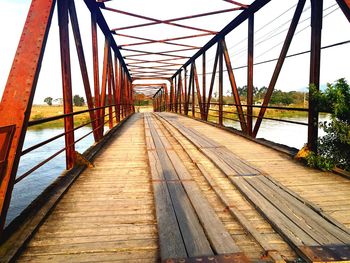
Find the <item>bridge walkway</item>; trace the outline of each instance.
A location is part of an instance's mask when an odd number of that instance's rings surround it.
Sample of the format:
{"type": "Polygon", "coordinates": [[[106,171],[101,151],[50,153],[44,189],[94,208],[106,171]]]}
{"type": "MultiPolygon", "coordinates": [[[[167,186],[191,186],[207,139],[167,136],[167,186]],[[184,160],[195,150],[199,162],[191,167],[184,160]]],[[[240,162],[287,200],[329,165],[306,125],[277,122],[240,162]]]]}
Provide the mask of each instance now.
{"type": "Polygon", "coordinates": [[[215,257],[223,262],[254,261],[263,260],[278,262],[298,260],[299,256],[311,261],[349,261],[350,193],[349,180],[333,174],[304,167],[285,154],[224,130],[192,119],[169,113],[138,113],[131,117],[94,161],[95,167],[85,170],[67,192],[29,242],[19,258],[18,262],[90,262],[94,261],[101,262],[156,262],[170,258],[192,258],[207,256],[207,260],[215,257]],[[221,254],[229,255],[226,259],[221,254]]]}

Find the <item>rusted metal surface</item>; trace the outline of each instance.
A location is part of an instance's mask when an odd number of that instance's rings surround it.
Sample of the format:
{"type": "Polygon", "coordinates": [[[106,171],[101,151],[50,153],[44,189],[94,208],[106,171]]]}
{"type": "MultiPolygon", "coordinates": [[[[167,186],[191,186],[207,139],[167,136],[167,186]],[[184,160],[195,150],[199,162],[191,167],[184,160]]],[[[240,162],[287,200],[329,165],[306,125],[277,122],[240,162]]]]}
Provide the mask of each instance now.
{"type": "MultiPolygon", "coordinates": [[[[184,67],[190,65],[194,60],[201,56],[204,51],[206,51],[215,44],[226,35],[241,24],[247,19],[248,19],[250,15],[258,11],[259,10],[269,2],[272,0],[256,0],[248,8],[243,11],[226,26],[219,32],[206,44],[195,54],[182,66],[184,67]]],[[[175,76],[179,73],[179,69],[174,75],[175,76]]]]}
{"type": "MultiPolygon", "coordinates": [[[[14,60],[3,94],[0,106],[0,126],[16,125],[16,129],[13,138],[8,154],[7,167],[6,171],[1,182],[0,193],[0,212],[1,210],[0,232],[2,231],[6,216],[9,204],[23,144],[33,99],[38,78],[42,59],[53,12],[55,1],[45,0],[37,0],[31,4],[14,60]]],[[[0,148],[4,148],[2,144],[0,148]]]]}
{"type": "Polygon", "coordinates": [[[247,85],[247,105],[248,103],[247,112],[247,133],[251,136],[252,136],[252,132],[253,120],[252,116],[253,114],[253,108],[251,107],[253,104],[253,74],[254,52],[254,14],[253,14],[249,17],[248,22],[248,59],[247,63],[248,63],[247,85]]]}
{"type": "MultiPolygon", "coordinates": [[[[311,43],[310,66],[310,70],[309,81],[310,85],[313,85],[316,90],[319,90],[320,74],[321,47],[321,34],[322,30],[323,8],[323,0],[311,0],[311,43]]],[[[316,100],[311,92],[309,92],[309,104],[308,127],[308,146],[311,151],[317,152],[318,125],[318,114],[319,114],[316,100]]]]}
{"type": "Polygon", "coordinates": [[[350,260],[350,245],[337,245],[331,246],[327,245],[329,246],[315,246],[309,247],[305,246],[303,247],[299,247],[299,248],[304,255],[307,256],[306,260],[315,263],[336,262],[349,262],[350,260]]]}
{"type": "MultiPolygon", "coordinates": [[[[242,8],[230,8],[232,9],[227,9],[216,11],[199,14],[188,16],[170,19],[165,20],[164,22],[172,22],[189,19],[202,17],[204,16],[208,16],[223,13],[239,10],[242,8]]],[[[162,23],[163,22],[151,22],[149,23],[145,23],[136,25],[117,28],[112,29],[112,31],[118,31],[140,27],[155,25],[162,23]]]]}
{"type": "Polygon", "coordinates": [[[1,145],[0,152],[0,180],[1,182],[4,176],[5,176],[7,165],[7,160],[9,152],[13,137],[16,127],[15,125],[12,125],[8,126],[0,127],[0,147],[1,145]]]}
{"type": "MultiPolygon", "coordinates": [[[[57,0],[58,15],[59,31],[60,40],[61,62],[62,79],[63,97],[63,101],[64,113],[67,114],[73,112],[72,84],[71,75],[70,51],[69,44],[68,11],[69,1],[67,0],[57,0]]],[[[74,122],[72,116],[68,116],[64,118],[64,128],[67,133],[65,137],[66,153],[66,169],[69,170],[74,166],[75,159],[74,132],[67,132],[74,128],[74,122]]]]}
{"type": "Polygon", "coordinates": [[[212,96],[214,85],[217,68],[220,52],[220,44],[218,43],[214,62],[212,74],[209,91],[207,102],[206,111],[206,120],[208,120],[208,115],[210,107],[210,104],[212,96]]]}
{"type": "Polygon", "coordinates": [[[196,262],[211,263],[213,262],[218,263],[243,263],[250,262],[248,258],[242,253],[237,253],[233,254],[218,255],[212,256],[206,256],[190,258],[170,259],[163,260],[162,262],[165,263],[198,263],[196,262]]]}
{"type": "Polygon", "coordinates": [[[229,79],[231,84],[232,92],[235,102],[240,122],[241,128],[243,132],[246,132],[247,128],[246,122],[241,104],[240,96],[239,95],[237,86],[234,75],[230,58],[226,44],[225,40],[223,39],[219,42],[221,42],[221,46],[223,55],[225,59],[225,62],[229,79]]]}
{"type": "MultiPolygon", "coordinates": [[[[93,64],[94,85],[94,93],[95,107],[99,107],[101,106],[100,99],[100,95],[99,70],[98,49],[98,45],[97,26],[96,15],[92,13],[91,16],[91,28],[92,44],[93,64]]],[[[100,112],[99,110],[95,112],[95,113],[97,120],[97,126],[99,126],[100,122],[100,112]]],[[[97,130],[98,138],[99,141],[101,138],[99,130],[97,130]]]]}
{"type": "Polygon", "coordinates": [[[218,100],[219,108],[219,114],[218,121],[220,126],[223,126],[223,47],[220,43],[219,55],[218,60],[219,58],[219,85],[218,89],[219,96],[218,100]]]}
{"type": "Polygon", "coordinates": [[[267,90],[262,104],[263,108],[260,109],[258,117],[254,126],[253,137],[256,137],[262,121],[262,117],[263,117],[266,111],[266,107],[269,103],[271,97],[279,75],[281,70],[292,40],[297,26],[305,4],[305,0],[300,0],[297,6],[286,37],[277,62],[275,67],[274,72],[267,90]]]}
{"type": "MultiPolygon", "coordinates": [[[[107,81],[109,72],[108,71],[109,65],[109,61],[108,59],[110,55],[110,50],[109,41],[106,37],[105,39],[104,52],[103,64],[102,75],[101,94],[101,99],[100,103],[103,108],[106,104],[107,85],[107,81]]],[[[105,108],[100,109],[100,118],[99,123],[100,129],[99,129],[101,138],[103,136],[104,128],[105,127],[101,124],[105,122],[104,121],[105,108]]]]}
{"type": "MultiPolygon", "coordinates": [[[[78,19],[75,6],[74,1],[70,1],[69,6],[69,11],[72,29],[73,31],[76,47],[81,71],[84,87],[87,103],[88,108],[90,109],[94,108],[89,78],[86,63],[83,46],[79,26],[78,19]]],[[[94,111],[89,111],[90,119],[94,120],[91,125],[94,131],[93,133],[95,142],[97,142],[99,137],[96,128],[98,125],[98,121],[95,119],[95,115],[94,111]]]]}
{"type": "MultiPolygon", "coordinates": [[[[152,21],[157,23],[170,25],[182,28],[184,28],[199,31],[215,34],[216,32],[209,30],[201,28],[194,27],[167,21],[168,20],[164,20],[156,19],[146,16],[133,13],[113,8],[111,8],[103,6],[104,9],[114,12],[130,16],[147,20],[152,21]]],[[[118,29],[112,29],[112,31],[116,31],[118,29]]]]}

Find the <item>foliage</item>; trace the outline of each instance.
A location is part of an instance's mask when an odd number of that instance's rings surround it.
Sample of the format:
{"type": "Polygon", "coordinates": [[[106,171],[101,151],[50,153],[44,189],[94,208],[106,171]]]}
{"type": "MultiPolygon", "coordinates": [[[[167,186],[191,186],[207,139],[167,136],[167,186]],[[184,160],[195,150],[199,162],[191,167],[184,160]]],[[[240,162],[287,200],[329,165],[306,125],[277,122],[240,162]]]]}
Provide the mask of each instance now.
{"type": "Polygon", "coordinates": [[[85,104],[84,98],[79,96],[80,95],[74,95],[73,100],[74,107],[75,106],[84,106],[85,104]]]}
{"type": "Polygon", "coordinates": [[[305,158],[308,166],[316,168],[316,167],[322,169],[322,170],[326,170],[328,171],[333,169],[335,165],[332,159],[328,159],[322,156],[318,155],[317,156],[314,152],[310,152],[305,158]]]}
{"type": "Polygon", "coordinates": [[[52,104],[53,98],[51,97],[46,97],[44,100],[44,102],[48,104],[50,107],[52,104]]]}
{"type": "Polygon", "coordinates": [[[340,79],[333,84],[328,84],[327,89],[323,92],[317,91],[314,86],[310,87],[310,92],[315,100],[319,111],[327,112],[331,113],[331,120],[326,122],[320,123],[320,127],[326,132],[326,135],[318,139],[318,150],[317,157],[310,156],[310,160],[319,158],[319,160],[315,162],[315,166],[319,167],[321,161],[323,160],[326,166],[331,163],[343,169],[350,171],[350,88],[345,79],[340,79]]]}

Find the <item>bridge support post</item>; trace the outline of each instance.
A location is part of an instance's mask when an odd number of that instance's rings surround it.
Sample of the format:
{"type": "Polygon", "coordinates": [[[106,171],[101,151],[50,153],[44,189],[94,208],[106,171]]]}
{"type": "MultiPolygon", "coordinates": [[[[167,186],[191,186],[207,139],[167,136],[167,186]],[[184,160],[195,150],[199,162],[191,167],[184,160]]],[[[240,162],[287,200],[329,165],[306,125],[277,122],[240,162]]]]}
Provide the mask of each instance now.
{"type": "Polygon", "coordinates": [[[0,186],[0,234],[2,233],[11,197],[20,158],[34,96],[46,43],[56,0],[36,0],[31,3],[21,37],[5,88],[3,94],[0,106],[0,127],[13,127],[11,133],[12,141],[6,140],[6,134],[0,133],[0,152],[6,149],[8,158],[4,162],[0,186]]]}
{"type": "Polygon", "coordinates": [[[247,111],[247,131],[248,135],[252,136],[253,114],[253,107],[252,109],[253,101],[253,88],[254,90],[253,81],[253,66],[254,60],[253,56],[254,52],[254,14],[253,14],[249,17],[248,22],[248,61],[247,82],[247,106],[248,104],[247,111]]]}
{"type": "MultiPolygon", "coordinates": [[[[60,42],[61,62],[62,78],[63,98],[64,114],[68,114],[73,112],[72,88],[71,73],[70,55],[69,40],[69,26],[68,28],[69,19],[68,15],[69,1],[67,0],[58,0],[57,4],[58,12],[58,18],[59,30],[60,42]]],[[[66,155],[66,169],[69,170],[74,166],[75,158],[74,131],[73,133],[74,125],[73,116],[68,116],[64,118],[65,137],[66,155]]]]}
{"type": "MultiPolygon", "coordinates": [[[[310,66],[310,85],[313,85],[319,91],[320,69],[321,47],[322,18],[323,6],[323,0],[311,0],[311,43],[310,66]]],[[[317,152],[318,126],[318,108],[317,103],[311,92],[309,92],[309,105],[308,128],[308,146],[311,151],[317,152]]]]}
{"type": "MultiPolygon", "coordinates": [[[[219,125],[222,126],[223,126],[223,48],[221,44],[220,44],[219,59],[219,97],[219,125]]],[[[222,43],[223,40],[220,40],[220,43],[222,43]]]]}

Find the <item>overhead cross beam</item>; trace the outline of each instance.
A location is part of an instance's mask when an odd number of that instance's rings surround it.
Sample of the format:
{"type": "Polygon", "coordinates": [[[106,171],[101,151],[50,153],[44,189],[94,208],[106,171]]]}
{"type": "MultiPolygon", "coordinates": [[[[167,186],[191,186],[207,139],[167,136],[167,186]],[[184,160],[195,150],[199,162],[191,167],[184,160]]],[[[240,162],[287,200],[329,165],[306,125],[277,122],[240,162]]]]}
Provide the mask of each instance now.
{"type": "MultiPolygon", "coordinates": [[[[206,51],[229,33],[235,28],[237,27],[245,21],[253,14],[259,10],[269,2],[272,0],[256,0],[256,1],[252,3],[249,7],[243,11],[226,26],[219,32],[206,44],[183,65],[183,67],[187,67],[189,65],[206,51]]],[[[173,76],[173,78],[178,74],[180,73],[181,69],[179,69],[173,76]]]]}
{"type": "Polygon", "coordinates": [[[142,45],[149,44],[153,44],[158,43],[176,45],[180,45],[182,46],[196,49],[197,48],[199,49],[200,47],[191,46],[170,42],[173,41],[187,39],[202,37],[207,36],[212,34],[206,33],[198,34],[194,35],[190,35],[179,37],[165,39],[157,40],[150,39],[139,37],[132,36],[128,35],[125,34],[115,33],[115,35],[125,37],[142,40],[146,40],[143,42],[141,42],[126,44],[119,45],[119,47],[130,46],[142,45]]]}
{"type": "MultiPolygon", "coordinates": [[[[232,11],[241,10],[242,8],[238,7],[240,8],[234,8],[216,11],[199,14],[188,16],[164,20],[164,22],[173,22],[177,21],[190,19],[197,18],[205,16],[213,15],[232,11]]],[[[151,23],[146,23],[135,25],[117,28],[112,29],[113,32],[118,31],[135,28],[147,26],[149,26],[161,24],[160,22],[149,22],[151,23]]]]}
{"type": "MultiPolygon", "coordinates": [[[[159,24],[165,24],[193,30],[205,32],[213,34],[216,34],[216,32],[214,31],[200,28],[189,26],[184,25],[172,22],[169,22],[166,20],[155,19],[150,17],[145,16],[136,14],[134,13],[128,12],[113,8],[106,7],[103,3],[101,6],[101,8],[114,12],[126,15],[143,19],[151,21],[156,22],[159,24]]],[[[115,31],[118,29],[113,29],[110,31],[115,31]]]]}

